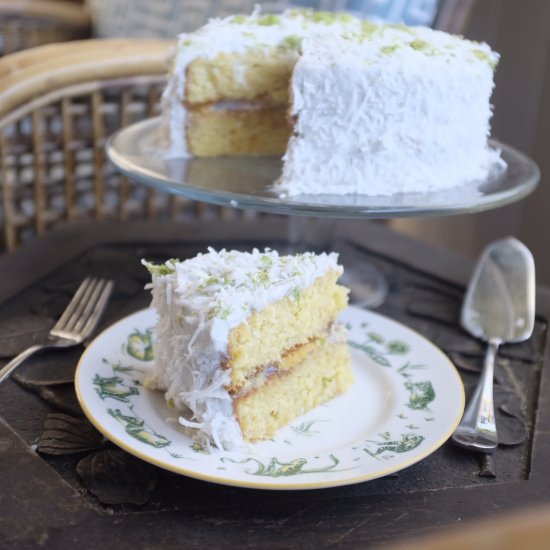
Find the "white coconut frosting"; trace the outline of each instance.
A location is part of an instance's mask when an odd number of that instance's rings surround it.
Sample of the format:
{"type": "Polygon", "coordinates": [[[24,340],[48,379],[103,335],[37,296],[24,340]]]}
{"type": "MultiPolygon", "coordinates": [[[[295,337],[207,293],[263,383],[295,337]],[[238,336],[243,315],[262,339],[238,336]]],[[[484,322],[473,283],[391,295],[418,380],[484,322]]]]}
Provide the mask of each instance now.
{"type": "Polygon", "coordinates": [[[307,253],[291,256],[281,256],[275,251],[254,249],[252,253],[209,249],[207,253],[185,261],[170,260],[161,266],[146,264],[152,275],[152,305],[159,317],[155,333],[155,363],[154,370],[146,383],[148,387],[164,390],[167,402],[180,409],[191,409],[192,419],[180,418],[181,425],[196,429],[205,444],[212,442],[219,448],[231,449],[243,446],[242,434],[234,414],[232,399],[226,388],[230,381],[228,371],[220,367],[226,359],[229,331],[244,322],[252,312],[260,310],[286,296],[294,300],[319,277],[330,271],[342,272],[335,253],[318,255],[307,253]]]}
{"type": "Polygon", "coordinates": [[[426,28],[398,28],[381,26],[365,39],[334,37],[304,40],[301,54],[293,72],[291,115],[295,118],[294,134],[288,145],[279,190],[289,195],[326,193],[343,194],[393,195],[397,193],[442,190],[485,178],[491,170],[503,165],[499,153],[488,146],[491,112],[490,98],[493,88],[493,67],[498,58],[486,44],[479,44],[426,28]]]}

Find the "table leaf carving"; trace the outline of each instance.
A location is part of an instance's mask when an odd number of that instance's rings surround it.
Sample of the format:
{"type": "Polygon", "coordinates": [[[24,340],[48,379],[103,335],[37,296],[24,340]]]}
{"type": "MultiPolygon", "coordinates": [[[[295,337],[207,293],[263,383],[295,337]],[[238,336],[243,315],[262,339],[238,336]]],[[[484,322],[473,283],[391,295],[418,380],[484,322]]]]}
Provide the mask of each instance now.
{"type": "Polygon", "coordinates": [[[88,421],[82,418],[76,418],[65,414],[55,413],[47,415],[44,425],[44,429],[37,442],[37,451],[44,454],[57,455],[64,455],[80,453],[99,449],[105,445],[106,441],[102,434],[95,429],[88,421]]]}
{"type": "Polygon", "coordinates": [[[18,354],[29,346],[43,342],[46,340],[48,333],[54,323],[52,319],[30,314],[26,314],[3,319],[0,325],[0,357],[6,358],[10,358],[18,354]]]}
{"type": "Polygon", "coordinates": [[[138,459],[119,449],[106,449],[94,453],[82,459],[77,466],[77,472],[86,488],[104,504],[112,505],[125,504],[143,505],[148,501],[157,483],[157,475],[156,468],[138,459]]]}

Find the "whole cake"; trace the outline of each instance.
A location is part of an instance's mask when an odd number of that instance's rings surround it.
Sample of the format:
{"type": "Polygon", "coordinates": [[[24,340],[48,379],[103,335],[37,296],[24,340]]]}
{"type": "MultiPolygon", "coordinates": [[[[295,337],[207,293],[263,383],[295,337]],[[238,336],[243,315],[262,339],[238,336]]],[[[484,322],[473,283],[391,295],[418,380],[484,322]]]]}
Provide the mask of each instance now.
{"type": "Polygon", "coordinates": [[[181,34],[163,100],[163,130],[168,142],[168,156],[283,155],[283,172],[276,187],[279,194],[294,195],[319,193],[385,195],[406,192],[442,190],[484,178],[492,171],[504,167],[499,152],[488,147],[491,112],[490,97],[494,86],[493,73],[499,57],[489,46],[428,28],[374,23],[344,14],[291,9],[279,15],[256,13],[213,20],[192,34],[181,34]]]}
{"type": "Polygon", "coordinates": [[[163,390],[168,404],[190,414],[179,419],[201,442],[227,449],[242,447],[245,442],[272,438],[277,429],[315,407],[344,392],[352,381],[345,329],[337,323],[337,316],[347,305],[347,290],[336,283],[343,269],[337,262],[337,255],[305,253],[295,256],[279,256],[277,252],[254,250],[250,253],[209,249],[208,253],[183,261],[171,260],[161,265],[146,264],[152,276],[152,305],[158,314],[154,345],[155,368],[146,382],[147,387],[163,390]]]}

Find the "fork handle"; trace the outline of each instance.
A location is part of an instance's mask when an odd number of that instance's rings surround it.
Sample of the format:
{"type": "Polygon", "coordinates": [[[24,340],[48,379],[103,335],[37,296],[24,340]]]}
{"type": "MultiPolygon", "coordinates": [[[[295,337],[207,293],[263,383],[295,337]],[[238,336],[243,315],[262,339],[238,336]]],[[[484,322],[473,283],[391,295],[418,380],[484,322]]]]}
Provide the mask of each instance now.
{"type": "Polygon", "coordinates": [[[3,367],[0,371],[0,384],[7,379],[13,370],[18,367],[21,363],[34,354],[48,346],[42,345],[35,345],[26,349],[19,354],[3,367]]]}

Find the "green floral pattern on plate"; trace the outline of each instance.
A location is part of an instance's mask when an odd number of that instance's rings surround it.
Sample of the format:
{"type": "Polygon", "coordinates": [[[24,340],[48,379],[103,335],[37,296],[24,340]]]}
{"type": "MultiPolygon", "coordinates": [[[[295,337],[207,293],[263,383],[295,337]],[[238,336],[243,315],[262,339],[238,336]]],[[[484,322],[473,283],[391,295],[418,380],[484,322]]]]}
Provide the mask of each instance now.
{"type": "MultiPolygon", "coordinates": [[[[375,458],[377,458],[385,453],[407,453],[417,448],[425,439],[423,436],[412,433],[402,434],[400,440],[389,440],[391,436],[387,435],[387,441],[367,441],[368,445],[364,449],[367,454],[375,458]]],[[[388,458],[387,454],[384,458],[388,458]]]]}
{"type": "Polygon", "coordinates": [[[231,462],[235,464],[244,464],[251,463],[256,464],[256,470],[252,470],[246,469],[245,472],[251,475],[260,476],[279,477],[283,476],[287,477],[301,474],[324,473],[334,471],[339,471],[333,469],[339,464],[339,460],[331,454],[329,457],[332,463],[324,467],[318,468],[304,468],[308,463],[307,459],[303,458],[295,459],[289,462],[282,462],[276,458],[272,458],[266,465],[258,459],[250,457],[240,460],[236,460],[229,458],[222,458],[221,462],[231,462]]]}
{"type": "Polygon", "coordinates": [[[291,425],[292,430],[297,434],[307,437],[311,437],[320,432],[318,429],[313,429],[314,425],[320,422],[324,422],[327,420],[309,420],[296,425],[291,425]]]}
{"type": "Polygon", "coordinates": [[[161,448],[169,446],[172,442],[162,435],[147,427],[144,420],[134,415],[127,416],[118,409],[115,410],[108,408],[107,411],[113,418],[123,425],[127,434],[136,439],[146,444],[156,448],[161,448]]]}
{"type": "Polygon", "coordinates": [[[126,338],[126,352],[132,357],[141,361],[153,361],[153,328],[147,328],[144,332],[136,329],[126,338]]]}
{"type": "MultiPolygon", "coordinates": [[[[370,331],[367,323],[362,323],[361,328],[366,335],[359,341],[349,340],[350,347],[361,351],[378,364],[384,367],[394,368],[399,358],[399,362],[404,364],[394,370],[405,379],[404,387],[409,393],[409,399],[405,406],[414,411],[430,412],[428,405],[437,397],[431,381],[413,381],[416,371],[425,370],[427,365],[419,364],[414,364],[405,359],[411,351],[411,345],[403,340],[393,339],[388,341],[380,334],[370,331]]],[[[419,427],[413,424],[409,424],[404,427],[415,432],[400,435],[401,439],[377,444],[378,448],[374,452],[369,446],[365,450],[368,454],[375,457],[387,452],[406,453],[415,449],[424,441],[425,437],[418,433],[419,427]]],[[[396,417],[404,420],[409,418],[401,411],[396,417]]],[[[434,421],[435,417],[430,417],[429,422],[434,421]]],[[[347,329],[354,330],[350,324],[347,329]]],[[[389,433],[387,439],[392,438],[389,433]]]]}
{"type": "MultiPolygon", "coordinates": [[[[137,377],[127,381],[123,376],[129,374],[136,375],[143,371],[130,366],[125,366],[120,363],[113,363],[103,358],[103,364],[112,368],[113,376],[106,377],[96,373],[92,381],[97,393],[102,400],[112,399],[130,404],[125,414],[119,409],[106,408],[107,413],[117,421],[124,426],[125,431],[128,435],[141,442],[156,448],[168,447],[172,442],[167,438],[146,425],[145,421],[134,413],[131,397],[140,395],[138,387],[142,383],[137,377]]],[[[128,336],[127,341],[135,334],[135,332],[128,336]]]]}
{"type": "Polygon", "coordinates": [[[98,374],[96,374],[93,379],[93,383],[96,387],[96,391],[102,400],[110,398],[123,402],[128,403],[130,402],[129,397],[135,395],[139,395],[139,390],[133,386],[128,386],[124,384],[124,380],[119,376],[104,377],[98,374]]]}
{"type": "Polygon", "coordinates": [[[462,413],[463,393],[458,376],[449,362],[435,347],[410,330],[372,312],[349,308],[342,317],[350,332],[349,343],[356,382],[346,395],[337,398],[293,422],[278,433],[274,440],[252,444],[243,451],[220,451],[190,438],[178,421],[179,412],[164,401],[163,394],[142,387],[153,360],[154,314],[146,309],[113,326],[90,345],[78,369],[76,381],[78,395],[88,416],[109,438],[136,455],[164,467],[192,476],[228,484],[266,488],[299,488],[332,486],[378,477],[400,469],[421,459],[444,442],[462,413]]]}

